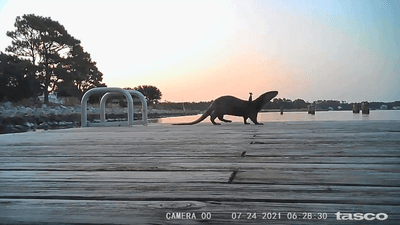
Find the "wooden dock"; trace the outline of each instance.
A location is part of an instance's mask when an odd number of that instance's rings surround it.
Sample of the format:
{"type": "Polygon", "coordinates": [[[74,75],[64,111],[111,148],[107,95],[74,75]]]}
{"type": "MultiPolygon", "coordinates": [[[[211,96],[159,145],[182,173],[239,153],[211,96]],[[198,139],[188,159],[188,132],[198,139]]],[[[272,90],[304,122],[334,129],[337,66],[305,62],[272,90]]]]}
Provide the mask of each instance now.
{"type": "Polygon", "coordinates": [[[146,126],[120,127],[94,127],[0,135],[0,224],[386,224],[398,224],[400,220],[400,121],[355,121],[351,122],[272,122],[259,126],[236,123],[214,126],[210,124],[200,124],[192,126],[176,126],[157,124],[146,126]],[[349,213],[354,218],[363,220],[350,220],[349,213]]]}

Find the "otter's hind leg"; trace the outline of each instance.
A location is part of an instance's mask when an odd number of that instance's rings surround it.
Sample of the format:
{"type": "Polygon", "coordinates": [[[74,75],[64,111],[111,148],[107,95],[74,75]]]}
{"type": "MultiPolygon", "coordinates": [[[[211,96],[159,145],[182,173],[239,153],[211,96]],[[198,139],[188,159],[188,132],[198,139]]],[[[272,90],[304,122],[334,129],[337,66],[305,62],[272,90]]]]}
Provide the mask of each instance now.
{"type": "Polygon", "coordinates": [[[222,117],[225,115],[219,115],[218,118],[219,120],[227,123],[233,122],[231,120],[227,120],[222,117]]]}
{"type": "Polygon", "coordinates": [[[217,113],[214,111],[213,111],[210,116],[210,118],[211,122],[215,125],[222,125],[220,123],[216,123],[215,120],[217,117],[217,113]]]}

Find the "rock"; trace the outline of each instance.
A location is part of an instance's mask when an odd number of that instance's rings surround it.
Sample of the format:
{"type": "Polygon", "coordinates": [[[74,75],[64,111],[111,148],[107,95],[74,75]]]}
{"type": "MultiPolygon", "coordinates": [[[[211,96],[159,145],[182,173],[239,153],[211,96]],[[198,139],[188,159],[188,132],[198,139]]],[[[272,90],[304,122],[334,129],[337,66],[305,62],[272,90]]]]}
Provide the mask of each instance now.
{"type": "Polygon", "coordinates": [[[6,125],[11,125],[12,123],[12,118],[8,117],[3,117],[2,120],[1,124],[6,125]]]}
{"type": "Polygon", "coordinates": [[[30,107],[26,107],[28,108],[25,108],[25,111],[26,115],[33,115],[34,114],[34,110],[30,107]]]}
{"type": "Polygon", "coordinates": [[[17,110],[14,115],[17,116],[24,116],[25,114],[25,112],[20,110],[17,110]]]}
{"type": "Polygon", "coordinates": [[[62,107],[57,107],[55,110],[58,112],[56,114],[58,115],[63,114],[63,113],[65,109],[61,108],[62,107]]]}
{"type": "Polygon", "coordinates": [[[69,123],[65,121],[61,121],[57,124],[60,126],[67,126],[71,123],[69,121],[69,123]]]}
{"type": "Polygon", "coordinates": [[[40,129],[48,130],[50,127],[50,126],[47,122],[45,122],[40,124],[35,128],[40,129]]]}
{"type": "Polygon", "coordinates": [[[38,115],[34,117],[35,121],[35,124],[41,124],[46,122],[46,118],[44,117],[42,117],[38,115]]]}
{"type": "Polygon", "coordinates": [[[88,113],[95,113],[95,108],[91,106],[89,106],[88,109],[88,113]]]}
{"type": "Polygon", "coordinates": [[[10,108],[11,106],[12,108],[12,103],[8,101],[8,102],[3,103],[3,106],[6,110],[10,108]]]}
{"type": "Polygon", "coordinates": [[[45,111],[41,108],[37,108],[34,112],[34,115],[37,116],[41,116],[45,115],[45,111]]]}
{"type": "MultiPolygon", "coordinates": [[[[66,128],[79,126],[81,117],[80,112],[81,106],[69,107],[63,105],[55,106],[49,106],[45,104],[37,108],[34,106],[29,107],[19,106],[13,107],[11,102],[0,104],[0,133],[12,133],[29,131],[30,130],[41,129],[66,128]]],[[[99,111],[99,109],[94,107],[90,107],[89,111],[94,112],[99,111]]],[[[92,115],[89,119],[98,119],[99,115],[92,115]]]]}
{"type": "Polygon", "coordinates": [[[14,116],[16,117],[12,117],[11,120],[11,124],[19,125],[23,125],[25,123],[25,119],[21,116],[14,116]]]}
{"type": "Polygon", "coordinates": [[[52,129],[59,127],[59,126],[58,122],[54,121],[49,121],[47,124],[51,127],[49,128],[54,128],[52,129]]]}
{"type": "Polygon", "coordinates": [[[1,113],[2,116],[5,117],[9,117],[15,115],[16,111],[17,112],[16,108],[11,107],[7,109],[2,112],[1,113]]]}
{"type": "Polygon", "coordinates": [[[5,132],[6,126],[5,125],[1,124],[0,125],[0,134],[3,134],[7,132],[5,132]]]}
{"type": "Polygon", "coordinates": [[[77,121],[79,122],[81,118],[80,114],[78,114],[74,113],[76,114],[71,114],[66,116],[64,119],[65,121],[69,122],[73,122],[77,121]]]}
{"type": "Polygon", "coordinates": [[[81,111],[81,107],[79,106],[74,106],[73,112],[78,113],[82,112],[81,111]]]}
{"type": "Polygon", "coordinates": [[[47,120],[45,121],[50,122],[51,120],[51,122],[56,120],[56,115],[54,114],[51,114],[47,115],[47,120]]]}
{"type": "Polygon", "coordinates": [[[13,126],[14,125],[6,125],[5,129],[5,133],[16,133],[23,132],[21,131],[13,126]]]}
{"type": "Polygon", "coordinates": [[[66,109],[66,107],[64,108],[60,106],[59,105],[57,109],[59,113],[60,114],[64,114],[66,109]]]}
{"type": "Polygon", "coordinates": [[[49,109],[48,111],[47,109],[47,114],[53,115],[57,115],[61,113],[57,110],[55,109],[49,109]]]}
{"type": "Polygon", "coordinates": [[[30,128],[30,129],[34,129],[35,128],[35,124],[27,121],[25,121],[24,125],[30,128]]]}
{"type": "Polygon", "coordinates": [[[70,108],[66,108],[63,113],[65,115],[70,115],[72,112],[70,108]]]}
{"type": "Polygon", "coordinates": [[[34,117],[39,116],[39,114],[37,110],[33,109],[31,109],[33,110],[29,112],[28,115],[34,117]]]}
{"type": "Polygon", "coordinates": [[[30,130],[31,129],[27,126],[23,125],[14,125],[15,128],[20,132],[26,132],[30,130]]]}

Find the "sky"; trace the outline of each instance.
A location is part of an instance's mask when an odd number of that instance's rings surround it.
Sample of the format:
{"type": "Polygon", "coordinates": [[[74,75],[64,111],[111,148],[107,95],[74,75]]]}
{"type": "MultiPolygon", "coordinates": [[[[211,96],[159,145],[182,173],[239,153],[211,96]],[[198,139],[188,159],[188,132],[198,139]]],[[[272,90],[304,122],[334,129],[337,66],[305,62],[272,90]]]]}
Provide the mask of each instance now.
{"type": "Polygon", "coordinates": [[[231,95],[247,100],[250,91],[256,97],[267,91],[279,91],[277,98],[300,99],[311,102],[317,100],[335,100],[351,102],[370,101],[400,101],[400,0],[347,0],[339,1],[322,0],[284,1],[272,0],[254,1],[246,0],[190,1],[162,0],[115,0],[111,1],[99,0],[0,0],[0,52],[12,43],[6,32],[15,30],[14,23],[17,16],[32,14],[49,17],[63,25],[70,34],[79,40],[103,74],[103,81],[110,87],[136,87],[140,85],[154,85],[162,91],[162,101],[176,102],[209,101],[224,95],[231,95]]]}

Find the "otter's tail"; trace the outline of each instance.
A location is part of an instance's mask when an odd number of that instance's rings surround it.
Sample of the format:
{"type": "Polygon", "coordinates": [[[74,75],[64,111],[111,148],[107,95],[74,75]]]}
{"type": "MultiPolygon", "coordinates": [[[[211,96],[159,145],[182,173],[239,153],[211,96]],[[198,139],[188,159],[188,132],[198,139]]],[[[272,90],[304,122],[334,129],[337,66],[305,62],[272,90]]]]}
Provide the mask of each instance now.
{"type": "Polygon", "coordinates": [[[212,104],[201,117],[196,120],[192,122],[184,123],[176,123],[171,125],[193,125],[199,123],[205,119],[210,115],[211,115],[211,114],[214,109],[213,104],[212,104]]]}

